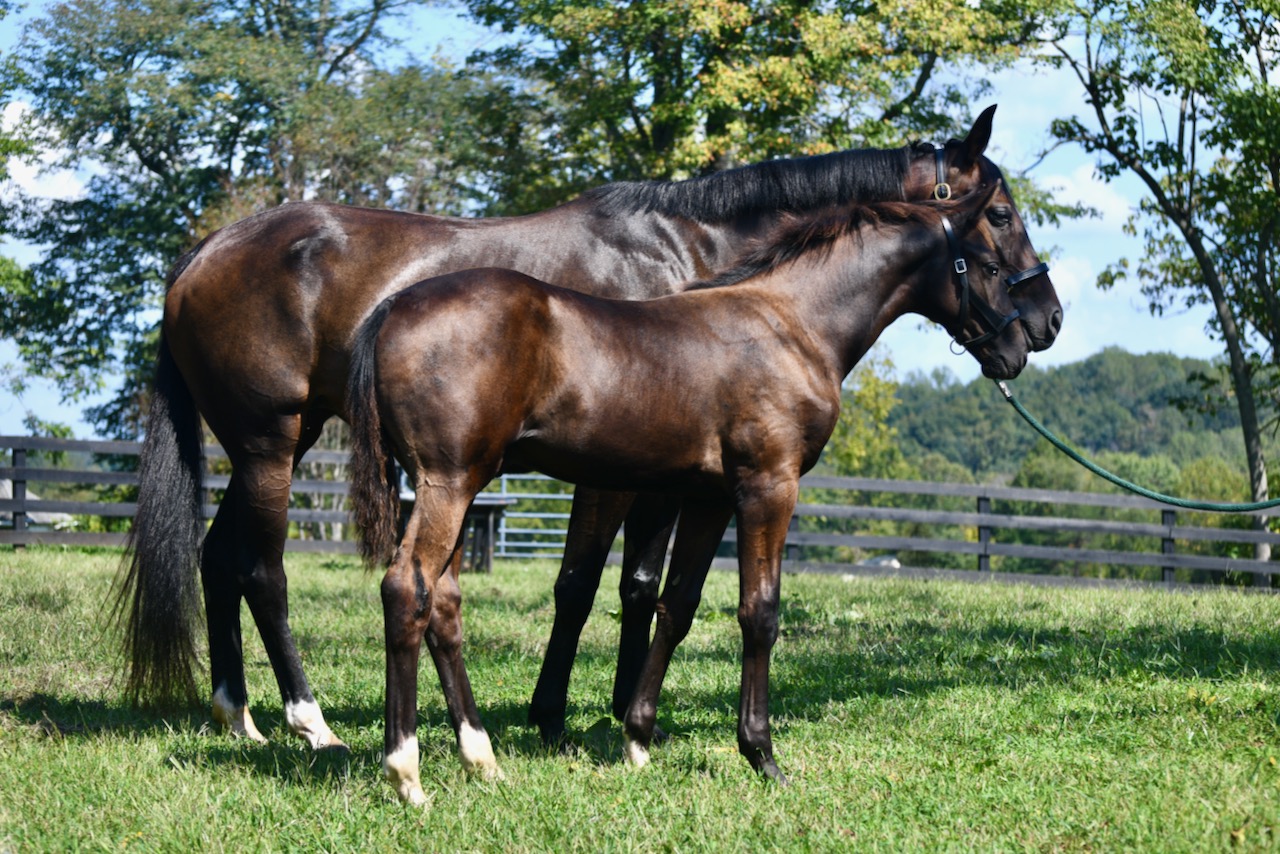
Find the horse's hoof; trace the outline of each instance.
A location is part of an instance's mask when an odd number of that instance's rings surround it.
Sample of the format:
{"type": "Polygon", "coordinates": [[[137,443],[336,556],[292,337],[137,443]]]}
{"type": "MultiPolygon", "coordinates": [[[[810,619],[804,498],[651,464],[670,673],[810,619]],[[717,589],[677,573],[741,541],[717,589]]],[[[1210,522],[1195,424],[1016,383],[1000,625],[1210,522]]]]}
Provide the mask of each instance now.
{"type": "Polygon", "coordinates": [[[536,715],[531,711],[529,715],[529,724],[538,729],[540,739],[544,747],[551,748],[558,748],[566,738],[566,731],[563,720],[549,722],[536,715]]]}
{"type": "Polygon", "coordinates": [[[497,764],[488,735],[483,729],[476,728],[464,723],[458,729],[458,743],[462,764],[467,773],[487,781],[502,780],[503,776],[497,764]]]}
{"type": "Polygon", "coordinates": [[[397,788],[397,794],[400,800],[409,806],[417,808],[425,808],[428,804],[428,799],[420,785],[416,783],[411,783],[406,782],[397,788]]]}
{"type": "Polygon", "coordinates": [[[789,782],[773,760],[766,760],[757,771],[765,779],[773,782],[780,786],[787,786],[789,782]]]}
{"type": "Polygon", "coordinates": [[[265,744],[269,742],[257,728],[247,706],[236,706],[226,699],[224,691],[220,690],[214,694],[212,709],[212,715],[215,721],[234,738],[244,738],[260,744],[265,744]]]}
{"type": "Polygon", "coordinates": [[[650,763],[650,754],[647,746],[629,736],[624,733],[624,754],[627,764],[640,769],[650,763]]]}
{"type": "Polygon", "coordinates": [[[549,751],[563,757],[573,758],[581,756],[586,753],[585,747],[577,741],[566,736],[553,744],[544,745],[549,751]]]}
{"type": "Polygon", "coordinates": [[[331,742],[315,748],[318,753],[338,757],[343,757],[350,756],[351,748],[335,736],[331,742]]]}
{"type": "Polygon", "coordinates": [[[326,724],[320,708],[314,701],[285,703],[285,722],[290,731],[299,737],[304,739],[313,751],[334,749],[346,751],[347,747],[326,724]]]}

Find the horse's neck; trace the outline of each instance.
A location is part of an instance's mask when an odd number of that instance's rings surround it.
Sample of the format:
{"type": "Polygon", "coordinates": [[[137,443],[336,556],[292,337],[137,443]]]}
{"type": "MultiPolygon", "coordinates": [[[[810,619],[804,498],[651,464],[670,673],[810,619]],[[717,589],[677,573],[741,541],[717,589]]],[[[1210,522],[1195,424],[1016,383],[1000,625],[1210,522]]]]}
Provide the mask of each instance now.
{"type": "Polygon", "coordinates": [[[459,221],[448,248],[454,266],[495,266],[511,268],[558,285],[606,297],[622,299],[646,299],[680,291],[686,284],[704,279],[732,266],[759,226],[754,217],[749,222],[697,223],[650,211],[604,217],[581,205],[570,205],[521,217],[459,221]]]}
{"type": "Polygon", "coordinates": [[[820,342],[832,371],[843,379],[872,347],[882,332],[895,320],[915,308],[915,280],[929,247],[909,232],[863,228],[859,233],[838,239],[827,251],[812,251],[792,262],[750,281],[753,285],[780,295],[813,340],[820,342]]]}

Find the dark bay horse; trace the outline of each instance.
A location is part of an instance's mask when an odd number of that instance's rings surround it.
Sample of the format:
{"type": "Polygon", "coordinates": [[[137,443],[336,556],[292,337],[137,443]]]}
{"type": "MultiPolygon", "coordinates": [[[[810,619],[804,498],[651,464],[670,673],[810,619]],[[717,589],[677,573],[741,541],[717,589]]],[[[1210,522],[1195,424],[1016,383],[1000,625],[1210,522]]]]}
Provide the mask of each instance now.
{"type": "MultiPolygon", "coordinates": [[[[1022,271],[1040,264],[998,169],[985,155],[994,108],[987,109],[962,141],[889,150],[863,150],[761,164],[679,183],[606,185],[556,209],[517,218],[457,219],[311,203],[287,204],[216,231],[176,263],[170,275],[154,395],[141,462],[139,506],[132,535],[132,552],[117,606],[125,619],[130,692],[136,699],[193,696],[199,600],[196,571],[203,585],[215,719],[235,733],[261,739],[249,711],[241,647],[240,600],[246,599],[283,695],[287,726],[314,747],[340,745],[315,702],[290,632],[283,555],[292,469],[331,415],[347,416],[345,389],[353,332],[379,301],[421,278],[470,267],[499,265],[604,296],[628,299],[659,297],[734,266],[748,241],[771,230],[781,216],[859,199],[918,199],[993,183],[1001,186],[986,216],[1004,261],[1022,271]],[[200,415],[228,453],[234,473],[207,536],[202,523],[200,415]]],[[[663,496],[631,497],[582,488],[575,497],[551,643],[530,715],[548,739],[562,733],[569,668],[615,532],[627,517],[623,626],[614,709],[621,714],[643,661],[673,509],[663,496]]],[[[1062,318],[1048,275],[1035,275],[1014,294],[1033,350],[1051,345],[1062,318]]]]}
{"type": "MultiPolygon", "coordinates": [[[[448,274],[418,283],[382,303],[362,326],[355,342],[348,399],[354,434],[352,497],[368,560],[391,562],[382,583],[387,653],[385,772],[403,800],[423,804],[416,735],[418,662],[424,636],[437,668],[465,768],[487,775],[498,774],[490,742],[478,715],[461,654],[460,596],[456,573],[462,517],[475,495],[500,472],[535,470],[599,489],[673,492],[683,497],[703,549],[721,536],[731,515],[738,519],[743,663],[738,746],[756,770],[779,779],[768,723],[768,660],[777,632],[781,554],[802,474],[815,464],[838,419],[842,381],[890,323],[910,311],[943,325],[979,360],[986,375],[1008,379],[1024,368],[1031,342],[1005,285],[1017,272],[995,247],[987,214],[998,184],[954,202],[852,206],[783,219],[738,266],[700,287],[649,301],[609,300],[554,286],[514,271],[490,268],[448,274]],[[399,503],[391,456],[404,466],[417,501],[396,550],[399,503]]],[[[711,555],[674,557],[655,639],[624,722],[630,761],[647,762],[658,692],[672,651],[689,628],[711,555]]]]}

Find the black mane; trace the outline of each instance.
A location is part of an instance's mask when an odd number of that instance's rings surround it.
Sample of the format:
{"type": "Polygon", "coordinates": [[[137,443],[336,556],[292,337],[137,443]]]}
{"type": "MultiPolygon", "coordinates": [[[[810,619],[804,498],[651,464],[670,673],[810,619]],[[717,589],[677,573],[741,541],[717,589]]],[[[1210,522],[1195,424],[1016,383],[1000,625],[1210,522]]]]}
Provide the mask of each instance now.
{"type": "Polygon", "coordinates": [[[908,166],[910,146],[896,149],[857,149],[802,158],[773,160],[677,182],[652,181],[611,183],[584,193],[607,215],[654,212],[709,223],[723,222],[737,217],[765,211],[802,211],[864,199],[903,199],[902,182],[908,166]]]}

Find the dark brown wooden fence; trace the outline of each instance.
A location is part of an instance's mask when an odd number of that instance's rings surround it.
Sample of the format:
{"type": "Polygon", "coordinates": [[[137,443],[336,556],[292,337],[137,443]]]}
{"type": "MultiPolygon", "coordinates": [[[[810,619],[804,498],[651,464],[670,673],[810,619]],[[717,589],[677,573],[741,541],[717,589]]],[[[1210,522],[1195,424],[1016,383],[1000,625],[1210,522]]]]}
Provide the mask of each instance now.
{"type": "MultiPolygon", "coordinates": [[[[1001,570],[1016,564],[1015,578],[1029,581],[1050,568],[1057,574],[1039,580],[1122,574],[1170,583],[1182,580],[1221,580],[1231,574],[1268,588],[1280,562],[1252,559],[1257,543],[1280,544],[1280,533],[1211,525],[1208,514],[1179,511],[1143,498],[1123,494],[1062,492],[981,485],[809,476],[802,480],[804,493],[787,541],[786,566],[795,570],[983,578],[1001,578],[1001,570]]],[[[69,544],[120,546],[123,533],[62,529],[45,514],[67,514],[74,519],[121,520],[131,518],[137,506],[129,501],[35,499],[30,489],[69,484],[91,488],[135,486],[136,475],[87,464],[77,469],[31,463],[50,454],[137,456],[138,443],[74,441],[26,437],[0,437],[0,450],[12,451],[12,465],[0,468],[0,480],[12,481],[12,498],[0,498],[0,545],[69,544]]],[[[308,522],[346,523],[345,511],[290,508],[296,535],[308,522]]],[[[291,535],[288,550],[352,552],[354,543],[346,540],[305,539],[291,535]]],[[[346,483],[341,480],[295,479],[294,494],[346,494],[346,483]]],[[[209,517],[216,510],[215,495],[227,485],[228,476],[215,473],[205,476],[209,517]]],[[[303,461],[340,466],[348,462],[346,451],[311,451],[303,461]]],[[[214,466],[226,456],[212,446],[205,453],[214,466]]],[[[503,501],[518,511],[520,494],[507,492],[503,501]]],[[[530,497],[543,502],[570,498],[546,493],[530,497]]],[[[514,546],[501,545],[498,554],[524,554],[514,546]]],[[[732,568],[732,557],[721,557],[716,564],[732,568]]],[[[541,556],[559,557],[542,546],[541,556]]],[[[527,516],[559,516],[541,511],[527,516]]]]}

